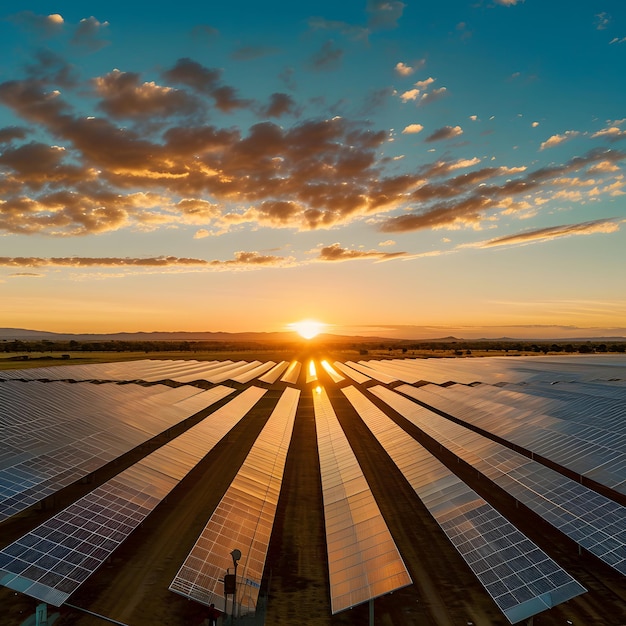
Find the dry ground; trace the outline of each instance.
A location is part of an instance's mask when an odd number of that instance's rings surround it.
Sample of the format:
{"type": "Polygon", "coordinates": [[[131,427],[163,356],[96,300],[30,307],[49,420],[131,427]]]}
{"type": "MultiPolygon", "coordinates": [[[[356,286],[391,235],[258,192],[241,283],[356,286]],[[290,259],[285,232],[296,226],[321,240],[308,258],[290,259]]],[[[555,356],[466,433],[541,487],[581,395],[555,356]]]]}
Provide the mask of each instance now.
{"type": "MultiPolygon", "coordinates": [[[[231,481],[269,415],[281,392],[279,385],[268,392],[254,409],[186,478],[115,553],[111,562],[100,569],[70,599],[70,603],[132,626],[195,626],[203,619],[203,606],[168,591],[168,586],[231,481]]],[[[502,626],[508,624],[396,468],[333,383],[322,380],[413,579],[413,585],[374,601],[375,624],[383,626],[502,626]]],[[[262,590],[268,594],[266,625],[359,626],[368,624],[369,608],[366,604],[331,617],[320,484],[311,393],[304,385],[295,425],[262,590]]],[[[455,470],[555,559],[590,591],[534,618],[535,626],[575,625],[580,626],[626,626],[626,587],[624,577],[589,556],[579,556],[573,546],[531,513],[511,502],[509,498],[480,482],[472,471],[456,463],[455,470]]],[[[57,497],[51,510],[33,511],[0,525],[0,545],[5,545],[43,520],[54,511],[94,485],[77,485],[57,497]]],[[[1,587],[0,592],[0,623],[4,626],[17,626],[35,609],[36,601],[1,587]]],[[[64,605],[57,626],[93,626],[107,623],[64,605]]],[[[99,472],[94,481],[99,483],[147,450],[129,455],[122,464],[99,472]]],[[[428,447],[430,442],[414,429],[407,429],[428,447]]]]}

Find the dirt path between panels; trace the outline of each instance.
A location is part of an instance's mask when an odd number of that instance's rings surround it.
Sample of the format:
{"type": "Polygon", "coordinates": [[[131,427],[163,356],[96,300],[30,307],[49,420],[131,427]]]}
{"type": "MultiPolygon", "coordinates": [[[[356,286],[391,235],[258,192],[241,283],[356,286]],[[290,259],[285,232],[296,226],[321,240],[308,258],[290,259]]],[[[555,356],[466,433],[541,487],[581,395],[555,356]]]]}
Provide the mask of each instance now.
{"type": "MultiPolygon", "coordinates": [[[[115,553],[112,561],[96,572],[70,599],[70,603],[132,626],[197,626],[203,621],[204,607],[169,591],[168,587],[247,454],[279,398],[281,389],[270,389],[258,404],[220,444],[201,462],[115,553]]],[[[379,626],[507,626],[507,621],[462,560],[389,457],[361,421],[336,385],[329,383],[325,387],[411,575],[414,584],[374,600],[374,623],[379,626]]],[[[304,387],[297,415],[261,591],[268,594],[266,622],[267,626],[363,626],[369,624],[369,606],[365,604],[331,616],[322,502],[311,390],[304,387]]],[[[535,617],[534,626],[626,626],[626,588],[623,577],[589,557],[581,556],[547,526],[497,492],[490,499],[518,526],[590,590],[586,594],[535,617]]],[[[36,601],[2,587],[0,597],[2,626],[19,626],[28,614],[34,613],[36,601]]],[[[65,606],[54,626],[97,626],[106,622],[65,606]]],[[[477,482],[474,475],[462,467],[456,467],[469,484],[477,482]]]]}

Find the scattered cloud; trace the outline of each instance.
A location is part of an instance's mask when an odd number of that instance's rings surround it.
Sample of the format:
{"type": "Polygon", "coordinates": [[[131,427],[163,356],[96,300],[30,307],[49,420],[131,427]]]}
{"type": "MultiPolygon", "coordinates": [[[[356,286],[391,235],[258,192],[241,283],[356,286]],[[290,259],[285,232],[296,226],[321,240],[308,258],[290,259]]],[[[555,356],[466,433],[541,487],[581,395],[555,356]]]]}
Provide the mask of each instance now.
{"type": "Polygon", "coordinates": [[[344,51],[336,46],[332,39],[323,44],[320,50],[313,55],[310,60],[312,69],[316,71],[330,71],[338,68],[344,55],[344,51]]]}
{"type": "Polygon", "coordinates": [[[535,121],[534,120],[531,124],[532,127],[535,128],[539,126],[539,122],[535,121]]]}
{"type": "Polygon", "coordinates": [[[409,65],[402,62],[398,62],[395,67],[395,71],[399,76],[406,77],[410,76],[425,65],[426,61],[425,59],[421,59],[414,62],[409,65]]]}
{"type": "MultiPolygon", "coordinates": [[[[588,169],[601,164],[604,171],[626,159],[626,153],[612,150],[593,150],[581,157],[574,157],[562,165],[548,166],[529,171],[524,168],[504,168],[490,167],[477,170],[445,180],[440,183],[426,182],[410,193],[410,199],[415,206],[420,208],[399,216],[389,217],[379,223],[378,228],[382,233],[407,232],[424,229],[453,228],[467,227],[478,228],[487,213],[491,213],[493,219],[498,211],[508,214],[523,213],[534,205],[529,202],[534,199],[534,203],[539,206],[556,195],[570,190],[571,184],[570,174],[588,169]],[[509,178],[513,175],[524,173],[521,177],[509,178]]],[[[594,187],[587,193],[588,197],[601,193],[610,195],[622,193],[623,181],[619,179],[601,189],[594,187]]],[[[424,169],[424,174],[431,173],[424,169]]]]}
{"type": "Polygon", "coordinates": [[[407,126],[403,129],[402,133],[405,134],[414,134],[418,133],[422,131],[424,127],[420,124],[415,123],[407,126]]]}
{"type": "Polygon", "coordinates": [[[608,43],[611,44],[619,44],[626,43],[626,37],[620,37],[622,38],[616,37],[615,37],[608,43]]]}
{"type": "Polygon", "coordinates": [[[611,16],[605,12],[601,12],[594,16],[594,23],[597,30],[602,30],[606,29],[609,25],[611,21],[611,16]]]}
{"type": "Polygon", "coordinates": [[[617,124],[613,126],[607,127],[593,134],[592,133],[592,138],[605,138],[611,141],[615,141],[623,139],[626,135],[626,130],[621,130],[617,124]]]}
{"type": "Polygon", "coordinates": [[[503,6],[513,6],[519,3],[523,3],[525,1],[523,0],[494,0],[496,4],[503,6]]]}
{"type": "Polygon", "coordinates": [[[493,239],[475,244],[471,244],[471,247],[478,247],[485,248],[497,246],[504,246],[533,243],[552,240],[564,237],[596,234],[601,233],[607,234],[616,232],[620,229],[619,222],[616,218],[609,218],[573,224],[550,227],[528,231],[513,235],[493,239]]]}
{"type": "Polygon", "coordinates": [[[369,17],[368,22],[368,26],[374,30],[384,30],[397,28],[398,24],[398,20],[402,17],[406,5],[402,2],[398,0],[367,0],[367,4],[366,9],[369,17]]]}
{"type": "Polygon", "coordinates": [[[293,264],[295,260],[291,257],[283,257],[271,255],[262,255],[255,251],[251,252],[240,251],[235,253],[234,258],[227,260],[214,260],[208,261],[203,259],[168,256],[149,257],[145,258],[115,257],[0,257],[0,266],[15,267],[68,267],[72,268],[105,267],[188,267],[198,266],[217,269],[224,268],[234,268],[283,266],[293,264]]]}
{"type": "Polygon", "coordinates": [[[557,134],[552,136],[548,139],[540,144],[540,150],[554,147],[579,135],[580,133],[576,131],[569,130],[562,134],[557,134]]]}
{"type": "Polygon", "coordinates": [[[445,126],[436,130],[424,140],[427,142],[431,142],[450,139],[459,136],[463,134],[463,130],[459,125],[453,127],[451,126],[445,126]]]}
{"type": "Polygon", "coordinates": [[[402,252],[386,253],[375,250],[368,251],[342,248],[338,242],[329,246],[322,247],[319,251],[318,261],[333,262],[341,261],[366,260],[386,261],[406,256],[407,252],[402,252]]]}

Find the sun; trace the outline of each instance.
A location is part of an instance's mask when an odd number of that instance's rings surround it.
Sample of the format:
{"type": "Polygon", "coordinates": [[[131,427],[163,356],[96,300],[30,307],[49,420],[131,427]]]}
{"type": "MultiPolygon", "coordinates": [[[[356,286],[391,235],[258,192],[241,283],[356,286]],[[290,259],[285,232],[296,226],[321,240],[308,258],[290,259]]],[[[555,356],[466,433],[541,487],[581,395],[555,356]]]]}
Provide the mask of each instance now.
{"type": "Polygon", "coordinates": [[[327,325],[324,323],[309,319],[308,319],[288,324],[288,327],[295,331],[305,339],[311,339],[324,330],[327,325]]]}

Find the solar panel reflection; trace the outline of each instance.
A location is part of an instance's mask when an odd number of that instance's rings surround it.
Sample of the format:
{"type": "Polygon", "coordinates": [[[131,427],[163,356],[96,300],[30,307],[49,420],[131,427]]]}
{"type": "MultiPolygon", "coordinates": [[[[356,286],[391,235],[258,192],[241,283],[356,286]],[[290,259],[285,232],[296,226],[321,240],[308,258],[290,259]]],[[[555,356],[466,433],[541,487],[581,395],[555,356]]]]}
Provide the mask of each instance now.
{"type": "Polygon", "coordinates": [[[412,581],[358,463],[338,421],[324,387],[318,387],[313,393],[314,407],[323,495],[331,597],[331,609],[334,614],[410,584],[412,581]]]}
{"type": "MultiPolygon", "coordinates": [[[[403,416],[439,442],[554,526],[590,552],[621,573],[626,575],[626,508],[553,470],[475,432],[442,417],[402,396],[381,387],[376,387],[371,391],[403,416]]],[[[397,390],[412,397],[418,395],[418,390],[410,386],[401,386],[397,390]]]]}
{"type": "Polygon", "coordinates": [[[363,420],[405,476],[417,494],[484,587],[510,622],[516,623],[585,592],[585,588],[562,569],[512,524],[397,425],[367,398],[353,387],[341,389],[363,420]]]}
{"type": "Polygon", "coordinates": [[[154,436],[211,404],[220,395],[209,394],[193,387],[172,388],[163,386],[70,384],[62,382],[28,382],[11,381],[0,384],[0,403],[3,419],[0,431],[0,521],[17,513],[81,478],[154,436]]]}
{"type": "Polygon", "coordinates": [[[515,390],[481,386],[473,388],[441,388],[430,385],[421,388],[416,398],[436,408],[497,435],[520,446],[622,493],[626,493],[626,390],[623,386],[615,386],[612,397],[608,394],[607,385],[577,385],[560,386],[537,384],[515,390]],[[601,391],[603,397],[593,397],[601,391]]]}
{"type": "Polygon", "coordinates": [[[223,592],[223,576],[234,565],[231,556],[232,549],[239,549],[242,555],[237,578],[237,616],[255,612],[264,567],[281,486],[285,463],[301,391],[288,387],[283,393],[269,419],[250,451],[243,464],[169,587],[172,591],[206,604],[214,603],[222,612],[226,610],[223,592]]]}
{"type": "MultiPolygon", "coordinates": [[[[0,551],[0,584],[59,607],[112,553],[171,490],[259,400],[267,391],[263,389],[250,387],[204,420],[82,498],[19,539],[0,551]]],[[[217,388],[209,391],[226,396],[234,390],[217,388]]]]}

